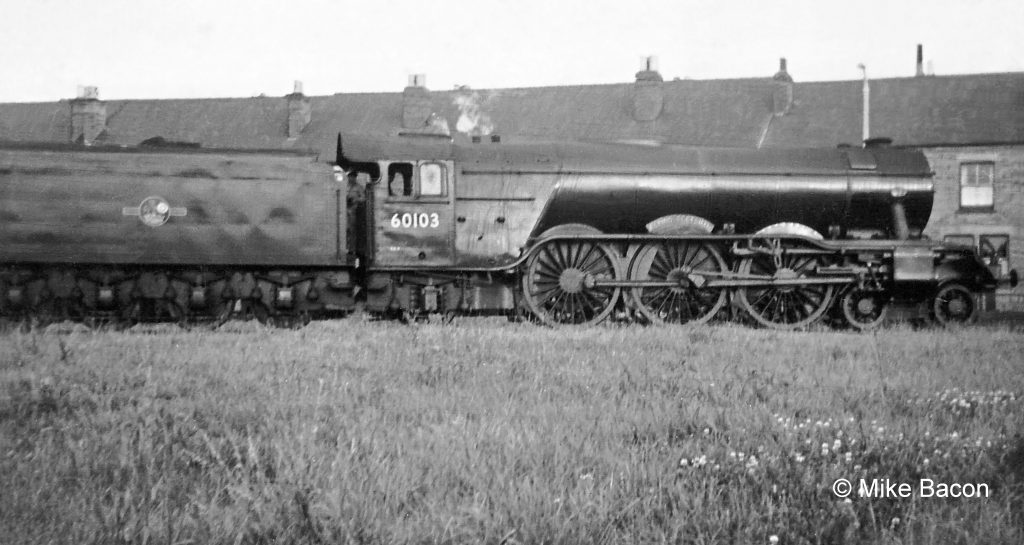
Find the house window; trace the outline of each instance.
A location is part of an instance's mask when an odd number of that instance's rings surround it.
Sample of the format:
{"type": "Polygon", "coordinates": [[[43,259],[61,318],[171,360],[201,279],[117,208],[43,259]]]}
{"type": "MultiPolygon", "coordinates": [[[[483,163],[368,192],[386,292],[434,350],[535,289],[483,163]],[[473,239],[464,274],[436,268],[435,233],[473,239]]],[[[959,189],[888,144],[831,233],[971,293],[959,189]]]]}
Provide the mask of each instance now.
{"type": "Polygon", "coordinates": [[[990,210],[994,207],[994,162],[966,162],[960,164],[960,209],[969,211],[990,210]]]}

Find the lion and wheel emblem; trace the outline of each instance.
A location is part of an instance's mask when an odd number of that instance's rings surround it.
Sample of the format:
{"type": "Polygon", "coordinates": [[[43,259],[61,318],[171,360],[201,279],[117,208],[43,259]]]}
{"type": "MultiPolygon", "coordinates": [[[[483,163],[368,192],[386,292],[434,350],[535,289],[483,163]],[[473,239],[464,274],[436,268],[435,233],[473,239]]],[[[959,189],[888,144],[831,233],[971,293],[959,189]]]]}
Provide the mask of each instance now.
{"type": "Polygon", "coordinates": [[[143,200],[138,207],[124,207],[122,210],[122,215],[129,216],[136,216],[146,225],[152,227],[158,227],[166,223],[170,217],[181,217],[187,215],[187,209],[183,207],[171,207],[167,200],[159,196],[150,196],[143,200]]]}

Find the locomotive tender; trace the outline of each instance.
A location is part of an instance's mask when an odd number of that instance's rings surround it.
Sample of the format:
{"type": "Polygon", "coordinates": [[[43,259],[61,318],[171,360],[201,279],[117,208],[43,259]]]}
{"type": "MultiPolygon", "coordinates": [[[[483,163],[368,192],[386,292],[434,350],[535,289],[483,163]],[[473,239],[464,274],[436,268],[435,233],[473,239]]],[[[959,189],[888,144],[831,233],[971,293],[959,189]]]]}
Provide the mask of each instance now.
{"type": "Polygon", "coordinates": [[[919,305],[940,323],[971,321],[977,314],[976,293],[993,290],[1000,282],[972,250],[921,238],[931,210],[933,190],[929,165],[922,153],[883,147],[767,151],[626,144],[477,142],[459,145],[447,137],[421,135],[375,138],[339,137],[336,157],[265,151],[0,145],[0,315],[6,319],[213,322],[244,316],[286,325],[360,307],[377,314],[415,318],[436,314],[526,314],[548,324],[594,324],[611,317],[657,323],[696,323],[740,313],[765,326],[783,329],[803,327],[830,315],[863,330],[880,324],[892,304],[919,305]]]}

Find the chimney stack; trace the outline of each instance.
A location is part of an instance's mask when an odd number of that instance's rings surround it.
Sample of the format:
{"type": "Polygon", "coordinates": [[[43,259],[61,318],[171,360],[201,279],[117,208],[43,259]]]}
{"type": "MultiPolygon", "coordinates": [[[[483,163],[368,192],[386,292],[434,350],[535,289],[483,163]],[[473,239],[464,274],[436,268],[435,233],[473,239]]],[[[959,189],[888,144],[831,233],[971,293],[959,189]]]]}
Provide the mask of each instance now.
{"type": "Polygon", "coordinates": [[[106,131],[106,104],[99,100],[98,88],[94,86],[79,86],[77,97],[70,102],[71,117],[70,138],[71,142],[86,145],[92,145],[106,131]]]}
{"type": "Polygon", "coordinates": [[[419,130],[428,125],[432,111],[431,97],[425,85],[426,78],[425,74],[414,74],[408,76],[408,85],[403,92],[402,128],[419,130]]]}
{"type": "Polygon", "coordinates": [[[663,84],[663,78],[657,70],[657,57],[649,56],[644,59],[643,69],[635,74],[636,80],[634,86],[632,98],[632,113],[635,120],[641,122],[648,122],[656,120],[662,112],[664,99],[663,84]]]}
{"type": "Polygon", "coordinates": [[[923,55],[923,44],[917,44],[916,69],[915,75],[918,77],[924,76],[925,74],[924,70],[923,55]]]}
{"type": "Polygon", "coordinates": [[[787,62],[785,58],[780,58],[779,67],[779,71],[772,77],[776,84],[772,94],[772,111],[774,116],[779,117],[788,113],[793,103],[793,80],[787,69],[787,62]]]}
{"type": "Polygon", "coordinates": [[[303,94],[303,85],[301,81],[294,81],[293,92],[285,97],[287,100],[288,114],[287,138],[292,139],[299,137],[311,120],[311,104],[309,98],[303,94]]]}

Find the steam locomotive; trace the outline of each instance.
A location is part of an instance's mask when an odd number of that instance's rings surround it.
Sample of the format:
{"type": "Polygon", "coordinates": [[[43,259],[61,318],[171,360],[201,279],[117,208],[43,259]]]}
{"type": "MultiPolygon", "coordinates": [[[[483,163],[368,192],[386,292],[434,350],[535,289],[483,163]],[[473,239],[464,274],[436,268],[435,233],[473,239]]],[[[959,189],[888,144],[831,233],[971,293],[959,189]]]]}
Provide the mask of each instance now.
{"type": "Polygon", "coordinates": [[[126,324],[153,321],[220,323],[251,318],[286,326],[359,308],[375,314],[408,319],[469,314],[503,314],[552,324],[594,324],[610,318],[659,323],[696,323],[739,316],[770,328],[799,329],[827,317],[864,330],[879,325],[893,305],[915,306],[940,323],[969,322],[978,314],[977,295],[1017,278],[998,279],[972,249],[930,241],[922,236],[932,205],[931,169],[922,153],[885,147],[785,150],[711,149],[642,144],[511,143],[492,137],[462,144],[439,136],[338,137],[335,157],[286,152],[179,148],[0,145],[0,316],[10,321],[74,320],[126,324]]]}

